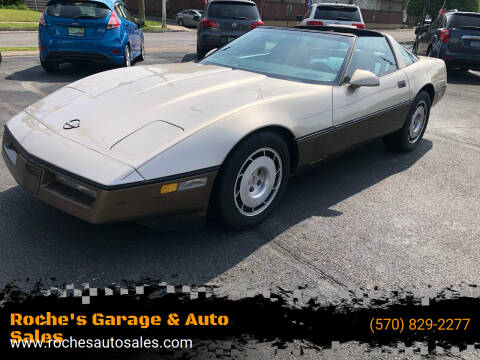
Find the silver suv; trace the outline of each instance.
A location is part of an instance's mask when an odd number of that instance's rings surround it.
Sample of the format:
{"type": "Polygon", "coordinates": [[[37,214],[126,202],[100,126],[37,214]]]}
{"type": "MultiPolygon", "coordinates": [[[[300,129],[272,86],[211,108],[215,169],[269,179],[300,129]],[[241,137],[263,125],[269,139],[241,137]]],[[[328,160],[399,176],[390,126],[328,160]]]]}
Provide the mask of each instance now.
{"type": "Polygon", "coordinates": [[[255,28],[264,25],[261,19],[256,5],[253,1],[245,0],[210,0],[207,4],[202,18],[199,24],[197,32],[197,55],[199,59],[205,56],[207,52],[215,48],[219,48],[255,28]]]}
{"type": "Polygon", "coordinates": [[[354,26],[360,29],[365,29],[365,24],[359,7],[355,5],[340,4],[332,3],[314,3],[304,16],[300,15],[297,18],[301,25],[308,26],[308,25],[323,26],[333,25],[354,26]]]}

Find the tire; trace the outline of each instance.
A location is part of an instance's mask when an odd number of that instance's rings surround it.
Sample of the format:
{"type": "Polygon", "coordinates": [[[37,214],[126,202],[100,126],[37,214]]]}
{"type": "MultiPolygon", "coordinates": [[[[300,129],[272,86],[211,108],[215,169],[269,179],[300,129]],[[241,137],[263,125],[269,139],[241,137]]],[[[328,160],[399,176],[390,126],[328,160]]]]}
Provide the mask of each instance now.
{"type": "Polygon", "coordinates": [[[180,26],[184,26],[184,23],[182,19],[179,19],[178,22],[179,27],[180,26]]]}
{"type": "Polygon", "coordinates": [[[206,54],[207,52],[206,50],[202,48],[197,45],[197,59],[199,60],[203,58],[206,54]]]}
{"type": "Polygon", "coordinates": [[[139,61],[144,61],[145,59],[145,54],[144,39],[142,39],[141,50],[141,52],[138,58],[139,61]]]}
{"type": "Polygon", "coordinates": [[[226,225],[235,229],[247,229],[258,225],[271,214],[285,190],[290,173],[290,156],[288,146],[280,135],[272,132],[261,132],[253,135],[240,142],[227,159],[221,169],[214,190],[213,204],[218,215],[226,225]]]}
{"type": "Polygon", "coordinates": [[[426,56],[429,57],[433,57],[432,50],[432,45],[430,45],[427,50],[426,52],[426,56]]]}
{"type": "Polygon", "coordinates": [[[403,127],[394,133],[388,135],[383,138],[386,147],[392,150],[402,152],[409,152],[415,149],[421,141],[428,123],[431,105],[430,95],[425,91],[421,91],[414,100],[412,104],[403,127]]]}
{"type": "Polygon", "coordinates": [[[54,72],[58,71],[59,65],[58,63],[50,61],[42,61],[41,59],[41,65],[43,69],[47,72],[54,72]]]}
{"type": "Polygon", "coordinates": [[[131,53],[130,46],[128,43],[125,47],[124,52],[124,58],[123,67],[130,67],[131,65],[131,53]]]}

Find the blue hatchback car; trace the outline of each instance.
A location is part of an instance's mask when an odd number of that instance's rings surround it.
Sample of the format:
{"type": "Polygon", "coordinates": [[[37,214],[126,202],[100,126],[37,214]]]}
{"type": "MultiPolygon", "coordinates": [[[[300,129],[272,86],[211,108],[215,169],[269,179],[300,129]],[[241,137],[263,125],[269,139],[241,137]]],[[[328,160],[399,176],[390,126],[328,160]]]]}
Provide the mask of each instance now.
{"type": "Polygon", "coordinates": [[[126,5],[120,0],[50,0],[40,18],[39,23],[39,44],[41,65],[48,72],[56,71],[62,62],[89,61],[129,67],[134,59],[143,60],[145,55],[144,46],[144,37],[141,28],[145,23],[140,20],[136,20],[130,13],[126,5]]]}

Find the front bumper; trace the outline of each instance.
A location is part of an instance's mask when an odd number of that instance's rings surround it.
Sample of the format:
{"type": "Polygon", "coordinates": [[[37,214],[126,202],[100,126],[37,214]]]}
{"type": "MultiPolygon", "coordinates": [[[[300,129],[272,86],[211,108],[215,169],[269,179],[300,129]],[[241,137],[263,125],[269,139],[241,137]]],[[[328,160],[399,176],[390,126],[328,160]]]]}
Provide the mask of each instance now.
{"type": "Polygon", "coordinates": [[[70,214],[91,223],[104,223],[180,214],[205,215],[207,211],[210,195],[218,169],[213,169],[145,182],[106,187],[99,184],[93,184],[89,181],[51,165],[25,151],[5,127],[2,148],[2,155],[7,166],[18,184],[44,202],[70,214]],[[180,191],[175,191],[167,193],[161,193],[162,186],[168,184],[179,183],[206,178],[206,183],[202,186],[195,187],[180,191]],[[88,191],[80,191],[67,184],[74,184],[88,191]],[[67,183],[58,179],[68,179],[67,183]]]}

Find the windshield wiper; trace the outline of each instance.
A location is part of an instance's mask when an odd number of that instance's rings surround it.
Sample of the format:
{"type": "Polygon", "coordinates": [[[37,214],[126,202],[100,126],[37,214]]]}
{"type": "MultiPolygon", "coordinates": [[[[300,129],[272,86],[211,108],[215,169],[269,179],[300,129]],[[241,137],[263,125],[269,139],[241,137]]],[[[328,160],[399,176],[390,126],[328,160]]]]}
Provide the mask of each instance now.
{"type": "Polygon", "coordinates": [[[335,20],[349,21],[353,21],[351,19],[344,17],[336,17],[335,20]]]}
{"type": "Polygon", "coordinates": [[[248,20],[248,18],[243,16],[234,16],[233,19],[235,19],[248,20]]]}
{"type": "Polygon", "coordinates": [[[79,15],[81,16],[73,17],[73,19],[97,19],[97,17],[96,16],[86,15],[79,15]]]}
{"type": "Polygon", "coordinates": [[[480,30],[480,26],[460,26],[461,29],[471,29],[478,30],[476,29],[480,30]]]}
{"type": "Polygon", "coordinates": [[[394,62],[391,61],[382,56],[379,57],[386,62],[387,62],[391,65],[395,65],[394,62]]]}

